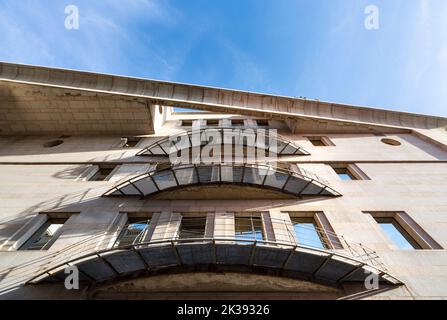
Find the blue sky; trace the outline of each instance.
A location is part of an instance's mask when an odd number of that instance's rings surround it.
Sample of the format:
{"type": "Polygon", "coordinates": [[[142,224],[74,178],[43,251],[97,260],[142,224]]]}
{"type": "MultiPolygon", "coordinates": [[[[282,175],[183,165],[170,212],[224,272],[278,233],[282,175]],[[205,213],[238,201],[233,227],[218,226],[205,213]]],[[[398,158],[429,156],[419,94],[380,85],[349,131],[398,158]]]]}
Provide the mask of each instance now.
{"type": "Polygon", "coordinates": [[[52,66],[151,78],[310,98],[413,112],[447,116],[447,1],[443,0],[175,0],[66,0],[0,0],[0,60],[22,63],[52,66]],[[365,6],[375,4],[380,10],[380,30],[368,30],[364,28],[365,6]],[[77,5],[80,12],[80,30],[65,30],[65,5],[77,5]]]}

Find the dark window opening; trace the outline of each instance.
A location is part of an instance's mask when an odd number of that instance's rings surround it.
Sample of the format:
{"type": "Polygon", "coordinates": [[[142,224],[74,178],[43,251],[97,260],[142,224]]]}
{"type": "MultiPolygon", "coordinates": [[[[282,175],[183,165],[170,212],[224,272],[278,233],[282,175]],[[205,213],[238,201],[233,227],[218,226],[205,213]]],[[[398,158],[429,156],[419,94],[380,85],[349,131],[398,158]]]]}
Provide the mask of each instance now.
{"type": "Polygon", "coordinates": [[[234,126],[244,126],[244,120],[240,119],[234,119],[236,120],[231,120],[231,125],[234,126]]]}
{"type": "Polygon", "coordinates": [[[204,238],[205,234],[206,224],[207,217],[182,217],[180,225],[179,233],[178,238],[181,239],[197,239],[204,238]]]}
{"type": "Polygon", "coordinates": [[[57,233],[67,220],[67,218],[51,218],[40,227],[21,247],[20,250],[47,250],[56,239],[57,233]]]}
{"type": "Polygon", "coordinates": [[[261,126],[266,127],[264,126],[269,126],[269,121],[267,120],[256,120],[257,126],[261,126]]]}
{"type": "Polygon", "coordinates": [[[219,126],[219,120],[215,119],[210,119],[212,120],[207,120],[207,126],[219,126]]]}
{"type": "Polygon", "coordinates": [[[322,147],[330,145],[324,141],[326,140],[322,137],[308,137],[308,139],[312,144],[313,146],[322,147]]]}
{"type": "Polygon", "coordinates": [[[123,229],[115,242],[114,247],[122,247],[129,246],[135,243],[139,243],[139,242],[143,241],[144,234],[148,227],[150,222],[150,218],[145,219],[140,217],[133,217],[129,218],[127,224],[123,229]]]}
{"type": "Polygon", "coordinates": [[[128,148],[132,148],[134,147],[140,142],[141,138],[135,137],[125,137],[121,139],[126,141],[125,142],[123,146],[123,147],[128,148]]]}
{"type": "Polygon", "coordinates": [[[90,181],[105,181],[115,168],[115,166],[110,166],[104,167],[100,166],[98,170],[89,180],[90,181]]]}
{"type": "Polygon", "coordinates": [[[193,121],[194,120],[182,120],[182,126],[185,127],[192,127],[193,121]]]}

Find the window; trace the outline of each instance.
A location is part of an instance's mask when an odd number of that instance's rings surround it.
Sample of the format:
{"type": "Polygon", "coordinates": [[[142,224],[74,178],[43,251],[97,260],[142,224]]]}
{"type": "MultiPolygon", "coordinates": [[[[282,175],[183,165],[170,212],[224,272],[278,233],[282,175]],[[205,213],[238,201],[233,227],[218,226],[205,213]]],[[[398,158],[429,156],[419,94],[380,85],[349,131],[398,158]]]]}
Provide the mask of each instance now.
{"type": "Polygon", "coordinates": [[[244,126],[244,120],[242,119],[233,119],[235,120],[231,120],[231,125],[234,126],[244,126]]]}
{"type": "Polygon", "coordinates": [[[54,242],[56,240],[60,230],[64,224],[67,220],[67,218],[50,218],[20,247],[20,250],[47,250],[54,242]]]}
{"type": "Polygon", "coordinates": [[[96,172],[93,176],[89,178],[89,181],[106,181],[109,176],[115,168],[117,166],[99,166],[98,170],[96,172]]]}
{"type": "Polygon", "coordinates": [[[350,180],[358,180],[351,172],[348,167],[345,167],[341,168],[334,168],[334,170],[340,178],[340,179],[345,181],[350,180]]]}
{"type": "Polygon", "coordinates": [[[292,217],[291,220],[295,233],[298,243],[305,246],[324,249],[326,246],[322,236],[322,232],[318,228],[314,218],[312,217],[306,218],[292,217]]]}
{"type": "Polygon", "coordinates": [[[249,216],[251,217],[243,216],[235,216],[235,238],[243,240],[255,240],[260,241],[265,240],[265,235],[262,220],[260,216],[249,216]]]}
{"type": "Polygon", "coordinates": [[[320,147],[328,146],[332,146],[334,145],[329,138],[325,137],[307,137],[307,139],[311,142],[313,146],[320,147]]]}
{"type": "Polygon", "coordinates": [[[140,142],[141,138],[135,137],[122,137],[124,138],[120,138],[125,141],[124,142],[123,147],[126,148],[132,148],[134,147],[140,142]]]}
{"type": "Polygon", "coordinates": [[[210,119],[206,121],[208,127],[209,126],[219,126],[219,120],[217,119],[210,119]]]}
{"type": "Polygon", "coordinates": [[[382,231],[392,243],[400,249],[404,250],[427,249],[443,249],[441,245],[437,242],[415,221],[405,212],[368,212],[379,225],[382,231]]]}
{"type": "Polygon", "coordinates": [[[331,166],[332,168],[341,180],[345,181],[354,180],[370,180],[370,179],[357,165],[353,164],[332,164],[331,166]]]}
{"type": "Polygon", "coordinates": [[[394,218],[375,218],[382,230],[395,245],[400,249],[408,250],[417,249],[422,249],[417,243],[399,224],[394,218]]]}
{"type": "Polygon", "coordinates": [[[192,127],[193,121],[194,120],[182,120],[181,126],[184,127],[192,127]]]}
{"type": "Polygon", "coordinates": [[[180,225],[178,239],[197,239],[204,238],[205,234],[207,217],[191,217],[182,217],[180,225]]]}
{"type": "Polygon", "coordinates": [[[115,242],[114,247],[123,247],[132,245],[133,243],[137,243],[142,241],[144,234],[148,227],[151,220],[150,218],[145,219],[141,217],[133,217],[128,219],[128,221],[126,225],[121,232],[115,242]]]}
{"type": "Polygon", "coordinates": [[[264,127],[269,126],[269,121],[267,120],[256,120],[257,126],[259,126],[264,127]]]}

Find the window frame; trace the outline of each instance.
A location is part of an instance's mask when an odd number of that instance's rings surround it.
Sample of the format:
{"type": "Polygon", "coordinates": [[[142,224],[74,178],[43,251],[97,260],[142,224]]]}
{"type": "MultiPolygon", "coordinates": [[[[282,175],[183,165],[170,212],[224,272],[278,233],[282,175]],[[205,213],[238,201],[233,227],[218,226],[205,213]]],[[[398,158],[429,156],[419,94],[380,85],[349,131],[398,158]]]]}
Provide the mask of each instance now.
{"type": "Polygon", "coordinates": [[[117,164],[101,164],[99,165],[95,165],[94,168],[96,169],[91,171],[86,178],[87,181],[94,182],[100,182],[109,181],[110,179],[114,174],[118,168],[120,166],[117,164]],[[107,170],[111,170],[110,171],[104,178],[99,180],[94,178],[100,173],[100,171],[105,169],[107,170]]]}
{"type": "Polygon", "coordinates": [[[66,226],[79,212],[43,212],[36,215],[21,228],[9,239],[1,246],[6,248],[7,251],[45,251],[50,249],[60,237],[64,231],[66,226]],[[63,225],[59,228],[48,242],[40,249],[28,249],[24,247],[28,241],[32,238],[52,219],[63,219],[64,221],[63,225]]]}
{"type": "Polygon", "coordinates": [[[330,164],[330,166],[335,173],[341,181],[348,181],[367,180],[371,180],[356,164],[352,163],[338,163],[334,164],[330,164]],[[339,174],[347,174],[350,178],[350,180],[342,179],[339,174]],[[337,172],[341,170],[343,170],[346,172],[337,172]]]}
{"type": "MultiPolygon", "coordinates": [[[[144,239],[148,232],[150,227],[153,220],[153,215],[151,212],[150,214],[146,213],[141,214],[125,213],[126,217],[125,223],[121,226],[116,237],[113,242],[112,248],[116,248],[121,246],[120,243],[123,237],[125,232],[128,231],[128,227],[130,224],[134,224],[140,222],[146,221],[146,226],[143,230],[143,232],[145,228],[145,234],[143,234],[142,239],[144,239]]],[[[138,238],[140,234],[138,234],[133,240],[131,244],[125,246],[133,245],[134,241],[138,238]]]]}
{"type": "Polygon", "coordinates": [[[310,142],[313,147],[318,147],[316,148],[323,147],[335,146],[331,139],[330,139],[326,136],[306,136],[306,139],[310,142]],[[319,141],[323,144],[322,145],[318,145],[314,144],[314,141],[319,141]]]}
{"type": "MultiPolygon", "coordinates": [[[[419,248],[413,250],[417,251],[422,250],[443,250],[444,248],[425,231],[407,212],[403,211],[363,211],[363,213],[367,214],[377,226],[382,235],[388,240],[387,243],[394,248],[397,248],[397,250],[409,250],[407,249],[400,249],[385,232],[379,225],[377,219],[392,219],[396,222],[399,227],[395,226],[398,231],[402,230],[409,235],[412,240],[416,243],[419,248]]],[[[405,237],[403,233],[400,234],[405,237]]]]}
{"type": "Polygon", "coordinates": [[[294,242],[299,245],[298,237],[297,237],[293,223],[292,219],[305,219],[312,220],[316,228],[316,231],[322,243],[323,249],[330,250],[343,250],[344,246],[338,236],[335,232],[325,213],[321,211],[288,211],[284,213],[288,215],[290,221],[293,232],[294,242]]]}
{"type": "Polygon", "coordinates": [[[252,213],[248,214],[240,213],[234,213],[234,240],[244,242],[258,241],[262,242],[269,241],[269,236],[266,227],[265,220],[262,213],[252,213]],[[238,236],[237,231],[237,222],[241,219],[250,219],[251,233],[252,236],[248,237],[244,237],[238,236]],[[256,229],[254,229],[253,218],[259,221],[261,228],[260,233],[261,231],[261,240],[257,239],[256,234],[256,229]]]}

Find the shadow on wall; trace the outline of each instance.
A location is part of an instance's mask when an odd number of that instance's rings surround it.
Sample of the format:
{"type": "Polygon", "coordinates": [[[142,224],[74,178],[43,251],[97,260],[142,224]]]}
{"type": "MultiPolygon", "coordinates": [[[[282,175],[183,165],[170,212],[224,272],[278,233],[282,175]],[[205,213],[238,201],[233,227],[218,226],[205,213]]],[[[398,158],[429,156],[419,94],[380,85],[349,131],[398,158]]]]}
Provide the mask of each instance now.
{"type": "Polygon", "coordinates": [[[432,143],[428,141],[426,141],[416,136],[412,135],[399,135],[398,137],[403,140],[415,147],[416,147],[426,153],[438,160],[447,160],[447,151],[444,150],[432,143]]]}
{"type": "Polygon", "coordinates": [[[44,136],[0,136],[0,162],[2,157],[8,156],[45,155],[52,156],[60,154],[77,154],[107,151],[107,155],[86,159],[82,159],[82,161],[96,161],[121,160],[136,158],[144,159],[144,157],[135,157],[138,152],[156,141],[162,139],[159,137],[146,137],[141,139],[137,146],[126,148],[122,146],[122,136],[114,135],[98,135],[94,136],[80,135],[72,136],[56,135],[52,136],[46,135],[44,136]]]}

